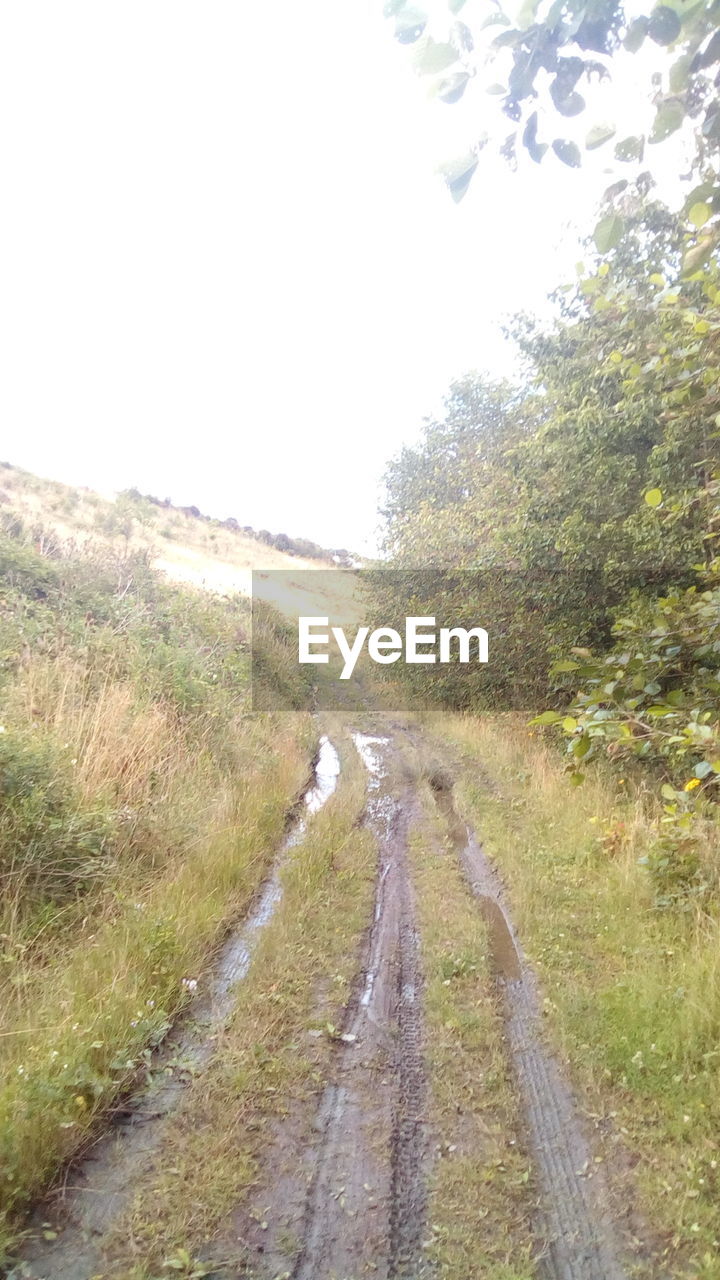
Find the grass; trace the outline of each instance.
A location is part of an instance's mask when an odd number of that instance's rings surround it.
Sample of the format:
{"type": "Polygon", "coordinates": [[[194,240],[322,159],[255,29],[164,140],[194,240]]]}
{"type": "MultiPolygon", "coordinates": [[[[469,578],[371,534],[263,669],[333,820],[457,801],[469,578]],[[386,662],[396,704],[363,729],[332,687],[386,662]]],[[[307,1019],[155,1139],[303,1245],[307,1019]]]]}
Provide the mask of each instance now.
{"type": "Polygon", "coordinates": [[[376,854],[372,837],[357,825],[364,802],[364,780],[353,749],[347,738],[342,748],[344,768],[338,792],[310,822],[307,837],[288,858],[283,877],[283,896],[274,918],[263,933],[235,1010],[208,1070],[190,1083],[181,1105],[166,1122],[159,1157],[139,1181],[133,1209],[113,1229],[105,1280],[156,1275],[166,1260],[184,1250],[189,1258],[219,1256],[231,1270],[244,1262],[244,1251],[232,1226],[232,1215],[238,1211],[251,1218],[263,1213],[261,1182],[280,1173],[266,1164],[276,1125],[304,1108],[314,1108],[316,1095],[329,1075],[337,1049],[331,1035],[310,1031],[340,1024],[356,971],[358,948],[371,906],[376,854]]]}
{"type": "Polygon", "coordinates": [[[5,1082],[0,1093],[3,1182],[6,1211],[18,1207],[40,1192],[59,1164],[81,1147],[92,1127],[141,1064],[144,1048],[158,1040],[184,1001],[183,977],[202,975],[210,953],[230,920],[245,912],[283,829],[284,815],[307,765],[291,732],[262,742],[256,734],[256,746],[266,749],[263,760],[237,787],[216,796],[208,812],[202,775],[196,778],[195,802],[207,823],[206,831],[163,874],[141,884],[134,874],[129,885],[140,899],[127,898],[120,880],[112,904],[93,916],[55,961],[51,953],[36,971],[17,960],[9,980],[16,988],[14,1015],[6,1018],[0,1047],[5,1082]]]}
{"type": "Polygon", "coordinates": [[[8,464],[0,464],[0,510],[6,517],[19,518],[27,527],[65,543],[73,541],[79,546],[100,542],[125,555],[141,551],[172,580],[224,593],[246,590],[251,569],[311,569],[328,562],[291,556],[243,532],[241,528],[228,528],[220,522],[196,518],[177,508],[154,504],[131,490],[112,498],[41,478],[8,464]]]}
{"type": "Polygon", "coordinates": [[[503,1016],[491,970],[486,926],[462,875],[455,852],[449,845],[445,824],[435,810],[429,787],[423,787],[423,818],[410,837],[410,855],[425,981],[424,1010],[433,1159],[429,1190],[427,1255],[435,1275],[454,1280],[472,1280],[480,1274],[488,1280],[530,1280],[536,1275],[531,1256],[530,1215],[537,1195],[518,1123],[519,1114],[503,1037],[503,1016]]]}
{"type": "Polygon", "coordinates": [[[274,853],[290,807],[308,772],[314,734],[308,716],[258,717],[249,713],[246,645],[237,636],[248,615],[247,605],[168,588],[149,570],[143,557],[122,557],[107,549],[59,548],[53,541],[45,555],[17,529],[15,537],[0,538],[3,590],[0,612],[0,679],[4,699],[0,741],[0,1057],[0,1252],[11,1246],[23,1208],[43,1191],[65,1160],[80,1150],[188,997],[182,979],[201,975],[229,922],[244,912],[274,853]]]}
{"type": "Polygon", "coordinates": [[[556,749],[512,717],[482,720],[456,717],[433,723],[440,740],[451,743],[462,764],[456,792],[461,813],[472,823],[505,879],[520,935],[543,983],[548,1028],[567,1060],[582,1097],[606,1134],[605,1155],[622,1198],[633,1204],[638,1245],[637,1273],[649,1277],[665,1266],[673,1276],[720,1278],[719,1144],[720,1084],[717,1068],[720,1039],[720,923],[690,904],[686,911],[656,909],[652,883],[640,861],[653,837],[658,816],[651,798],[598,770],[579,788],[570,788],[556,749]]]}

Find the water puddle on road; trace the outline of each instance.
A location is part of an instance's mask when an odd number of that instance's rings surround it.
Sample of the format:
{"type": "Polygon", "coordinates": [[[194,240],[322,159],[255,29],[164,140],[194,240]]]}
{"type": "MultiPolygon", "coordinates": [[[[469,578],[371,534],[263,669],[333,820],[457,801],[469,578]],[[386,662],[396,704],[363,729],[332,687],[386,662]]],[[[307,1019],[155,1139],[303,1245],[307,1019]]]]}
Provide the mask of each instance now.
{"type": "Polygon", "coordinates": [[[436,803],[446,822],[449,837],[453,848],[460,855],[468,842],[468,831],[466,823],[461,819],[455,807],[452,794],[452,782],[444,773],[434,773],[429,780],[436,803]]]}
{"type": "MultiPolygon", "coordinates": [[[[473,882],[472,886],[482,915],[488,928],[488,939],[493,968],[497,977],[507,981],[516,981],[521,978],[522,972],[517,949],[504,910],[496,898],[484,892],[481,884],[473,882]]],[[[467,826],[458,813],[454,803],[451,779],[444,773],[436,772],[430,776],[429,782],[438,808],[444,818],[452,847],[467,868],[471,837],[467,826]]]]}
{"type": "Polygon", "coordinates": [[[503,911],[497,901],[486,895],[480,895],[477,899],[480,910],[487,926],[490,951],[494,970],[497,976],[508,981],[517,981],[522,977],[518,954],[503,911]]]}
{"type": "Polygon", "coordinates": [[[191,1011],[194,1020],[222,1022],[232,1008],[232,987],[246,976],[260,932],[270,921],[281,899],[282,889],[280,875],[285,859],[283,855],[303,841],[307,828],[307,819],[319,811],[335,791],[340,771],[340,762],[336,749],[327,737],[323,736],[320,741],[318,754],[313,771],[313,780],[300,803],[299,810],[285,837],[271,876],[266,882],[255,907],[240,929],[228,939],[220,954],[210,988],[204,1001],[198,1000],[191,1011]]]}
{"type": "Polygon", "coordinates": [[[294,1280],[328,1280],[332,1277],[376,1274],[385,1278],[418,1276],[425,1232],[425,1091],[420,971],[412,889],[407,864],[408,829],[415,803],[414,791],[395,765],[397,749],[391,737],[353,731],[352,738],[368,777],[363,824],[377,844],[378,865],[373,916],[362,947],[357,985],[343,1015],[343,1039],[355,1049],[337,1056],[335,1069],[324,1090],[315,1122],[321,1138],[314,1154],[302,1226],[300,1254],[293,1267],[275,1266],[265,1274],[291,1275],[294,1280]]]}
{"type": "Polygon", "coordinates": [[[353,741],[369,775],[370,786],[377,788],[382,778],[386,776],[387,770],[381,754],[376,748],[389,745],[390,740],[387,736],[368,735],[358,732],[352,732],[353,741]]]}

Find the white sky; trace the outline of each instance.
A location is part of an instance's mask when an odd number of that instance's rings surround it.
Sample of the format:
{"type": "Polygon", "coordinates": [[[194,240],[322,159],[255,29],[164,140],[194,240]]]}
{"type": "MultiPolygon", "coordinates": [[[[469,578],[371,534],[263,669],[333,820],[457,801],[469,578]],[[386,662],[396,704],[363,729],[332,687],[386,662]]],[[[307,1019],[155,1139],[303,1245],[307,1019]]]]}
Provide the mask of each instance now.
{"type": "Polygon", "coordinates": [[[6,0],[0,19],[0,170],[3,174],[0,304],[4,369],[0,393],[3,433],[0,455],[39,474],[108,491],[133,486],[221,517],[357,549],[371,547],[381,474],[388,457],[417,434],[423,415],[433,410],[452,378],[473,367],[511,373],[514,354],[499,332],[503,317],[520,308],[541,310],[548,290],[571,276],[579,252],[572,226],[592,230],[594,201],[608,182],[599,160],[580,176],[551,159],[537,170],[527,159],[516,175],[488,152],[465,201],[456,207],[434,171],[437,160],[462,149],[462,132],[479,133],[492,103],[483,93],[456,108],[435,105],[381,16],[382,0],[244,0],[63,0],[6,0]]]}

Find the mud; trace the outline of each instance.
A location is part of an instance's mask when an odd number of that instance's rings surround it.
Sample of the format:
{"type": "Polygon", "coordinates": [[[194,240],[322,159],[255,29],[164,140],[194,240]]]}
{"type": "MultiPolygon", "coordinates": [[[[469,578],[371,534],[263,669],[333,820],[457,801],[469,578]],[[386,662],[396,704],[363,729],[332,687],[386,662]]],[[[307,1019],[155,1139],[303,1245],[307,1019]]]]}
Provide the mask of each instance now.
{"type": "MultiPolygon", "coordinates": [[[[272,1224],[261,1239],[250,1231],[249,1242],[258,1251],[248,1260],[249,1274],[259,1277],[287,1276],[295,1280],[334,1280],[372,1275],[377,1280],[418,1276],[425,1218],[425,1077],[422,1048],[421,982],[413,901],[407,866],[407,831],[416,800],[407,782],[392,778],[392,741],[358,733],[352,736],[369,775],[365,823],[377,838],[379,856],[372,921],[365,939],[357,982],[347,1007],[331,1079],[322,1092],[314,1119],[305,1117],[304,1126],[288,1122],[281,1126],[270,1161],[283,1174],[258,1189],[258,1202],[267,1207],[266,1219],[272,1224]],[[296,1241],[294,1252],[286,1242],[296,1241]]],[[[235,1224],[247,1240],[247,1220],[235,1224]]]]}
{"type": "Polygon", "coordinates": [[[149,1072],[149,1082],[128,1098],[109,1130],[98,1139],[81,1160],[66,1170],[63,1184],[34,1216],[30,1226],[38,1231],[38,1238],[30,1237],[10,1277],[30,1277],[34,1280],[88,1280],[101,1269],[103,1238],[132,1197],[135,1184],[161,1140],[163,1120],[179,1101],[190,1077],[198,1074],[212,1057],[217,1039],[235,1004],[237,984],[246,976],[261,933],[272,918],[282,895],[282,870],[292,849],[304,839],[308,819],[324,805],[336,789],[340,768],[338,753],[327,737],[322,737],[310,784],[298,805],[272,869],[245,921],[229,934],[221,948],[205,989],[200,990],[177,1024],[154,1053],[149,1072]],[[58,1239],[48,1242],[39,1234],[43,1223],[49,1220],[58,1232],[58,1239]]]}
{"type": "Polygon", "coordinates": [[[449,785],[435,776],[430,781],[438,806],[448,822],[449,836],[489,927],[489,945],[497,982],[502,994],[509,1051],[526,1122],[528,1138],[542,1190],[536,1226],[539,1272],[547,1280],[628,1280],[621,1259],[622,1250],[619,1230],[611,1217],[607,1185],[593,1153],[575,1098],[556,1060],[544,1043],[541,1021],[541,1002],[535,978],[527,963],[505,905],[502,883],[471,831],[458,817],[449,785]]]}

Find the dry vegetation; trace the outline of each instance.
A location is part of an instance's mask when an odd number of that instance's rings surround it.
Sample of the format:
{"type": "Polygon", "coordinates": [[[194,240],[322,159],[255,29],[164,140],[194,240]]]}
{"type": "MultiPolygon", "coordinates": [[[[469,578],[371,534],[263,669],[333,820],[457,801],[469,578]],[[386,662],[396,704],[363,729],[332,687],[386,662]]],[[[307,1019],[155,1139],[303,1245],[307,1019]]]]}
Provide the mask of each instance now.
{"type": "MultiPolygon", "coordinates": [[[[0,741],[0,881],[3,889],[0,928],[0,1060],[1,1239],[12,1238],[19,1210],[46,1185],[64,1159],[78,1150],[138,1069],[188,996],[183,980],[201,974],[230,920],[244,912],[274,853],[290,806],[306,775],[313,747],[310,721],[303,715],[254,716],[248,704],[247,603],[165,586],[140,553],[91,543],[60,549],[54,535],[37,536],[13,518],[0,538],[0,673],[3,707],[0,741]]],[[[278,643],[274,671],[282,679],[283,648],[278,643]]]]}
{"type": "Polygon", "coordinates": [[[172,580],[220,593],[249,592],[252,569],[315,569],[320,561],[287,554],[220,520],[200,518],[178,507],[158,505],[134,491],[110,496],[40,478],[6,464],[0,467],[0,514],[17,517],[46,544],[52,539],[81,546],[99,542],[123,556],[135,551],[146,554],[151,564],[172,580]]]}

